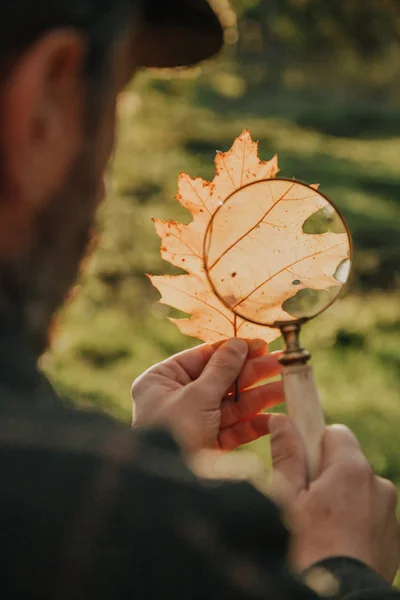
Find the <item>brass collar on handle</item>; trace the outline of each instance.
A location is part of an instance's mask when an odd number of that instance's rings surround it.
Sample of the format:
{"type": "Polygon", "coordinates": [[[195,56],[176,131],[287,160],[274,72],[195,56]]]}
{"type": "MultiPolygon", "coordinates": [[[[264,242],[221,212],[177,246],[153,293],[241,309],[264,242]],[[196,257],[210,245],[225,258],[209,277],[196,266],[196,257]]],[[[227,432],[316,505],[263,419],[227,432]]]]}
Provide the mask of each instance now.
{"type": "Polygon", "coordinates": [[[301,324],[297,322],[297,323],[286,324],[281,326],[280,329],[285,341],[285,351],[279,361],[282,365],[287,366],[300,365],[305,364],[309,361],[311,357],[310,353],[301,346],[299,338],[301,329],[301,324]]]}

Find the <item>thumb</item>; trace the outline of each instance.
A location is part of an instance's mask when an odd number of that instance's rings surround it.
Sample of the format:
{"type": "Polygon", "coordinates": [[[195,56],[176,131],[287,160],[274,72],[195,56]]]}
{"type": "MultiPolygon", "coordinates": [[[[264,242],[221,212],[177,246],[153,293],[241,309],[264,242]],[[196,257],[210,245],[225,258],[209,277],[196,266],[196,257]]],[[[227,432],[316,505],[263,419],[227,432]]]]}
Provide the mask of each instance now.
{"type": "Polygon", "coordinates": [[[351,430],[347,427],[343,425],[333,425],[327,428],[323,441],[322,470],[323,471],[334,465],[352,460],[367,461],[357,439],[351,430]]]}
{"type": "Polygon", "coordinates": [[[277,480],[278,487],[280,483],[285,486],[287,492],[291,494],[296,495],[307,486],[307,468],[306,457],[303,443],[292,421],[286,416],[282,414],[276,414],[271,416],[270,423],[271,443],[272,459],[274,471],[274,479],[277,480]]]}
{"type": "Polygon", "coordinates": [[[222,345],[213,355],[200,376],[193,385],[201,390],[203,394],[208,392],[210,395],[210,399],[217,399],[219,403],[229,388],[235,381],[239,375],[245,363],[249,349],[247,342],[241,339],[234,338],[222,345]]]}

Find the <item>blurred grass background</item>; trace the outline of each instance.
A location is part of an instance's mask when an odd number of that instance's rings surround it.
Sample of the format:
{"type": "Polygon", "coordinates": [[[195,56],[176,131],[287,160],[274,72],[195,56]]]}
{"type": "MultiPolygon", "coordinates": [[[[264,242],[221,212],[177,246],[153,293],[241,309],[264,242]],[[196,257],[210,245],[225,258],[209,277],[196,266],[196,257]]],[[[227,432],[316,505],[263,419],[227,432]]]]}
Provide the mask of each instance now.
{"type": "MultiPolygon", "coordinates": [[[[400,6],[391,0],[337,1],[332,5],[311,0],[239,0],[234,4],[239,18],[239,27],[232,12],[225,8],[228,46],[220,58],[190,72],[143,73],[121,97],[118,151],[112,167],[110,193],[100,215],[100,236],[98,249],[87,264],[74,298],[62,315],[52,351],[43,358],[42,364],[62,393],[70,395],[80,406],[98,408],[129,422],[131,413],[130,386],[134,378],[149,366],[197,342],[184,337],[167,319],[171,311],[158,303],[158,295],[143,274],[171,272],[171,268],[160,259],[158,238],[150,218],[189,220],[188,216],[173,198],[177,189],[176,180],[180,171],[209,179],[213,178],[215,151],[228,149],[243,129],[249,128],[254,139],[260,140],[260,156],[265,160],[278,152],[282,175],[318,184],[341,207],[355,241],[355,267],[347,295],[303,332],[303,342],[313,354],[313,362],[328,421],[342,421],[354,429],[376,470],[400,485],[400,271],[400,45],[400,6]]],[[[268,461],[268,443],[264,440],[251,445],[258,454],[268,461]]]]}

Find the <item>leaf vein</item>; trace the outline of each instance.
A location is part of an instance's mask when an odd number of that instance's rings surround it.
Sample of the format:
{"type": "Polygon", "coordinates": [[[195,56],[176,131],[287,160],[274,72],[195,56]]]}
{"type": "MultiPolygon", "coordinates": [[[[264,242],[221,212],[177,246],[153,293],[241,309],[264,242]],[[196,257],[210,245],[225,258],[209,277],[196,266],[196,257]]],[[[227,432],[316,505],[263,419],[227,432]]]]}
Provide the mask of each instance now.
{"type": "Polygon", "coordinates": [[[169,283],[164,282],[164,285],[197,301],[207,306],[214,311],[218,313],[222,316],[232,325],[233,325],[233,323],[229,317],[220,310],[206,301],[194,295],[175,287],[169,283]]]}
{"type": "Polygon", "coordinates": [[[308,259],[325,253],[346,244],[346,241],[331,247],[312,254],[295,261],[292,263],[284,267],[264,281],[260,284],[245,297],[237,303],[232,307],[232,311],[233,311],[247,300],[260,289],[265,285],[271,281],[276,277],[282,273],[288,270],[292,267],[308,259]]]}
{"type": "Polygon", "coordinates": [[[226,249],[214,262],[208,269],[209,273],[220,261],[225,256],[241,241],[245,238],[261,224],[264,220],[279,203],[294,187],[295,183],[293,183],[286,191],[267,211],[258,222],[241,236],[226,249]]]}

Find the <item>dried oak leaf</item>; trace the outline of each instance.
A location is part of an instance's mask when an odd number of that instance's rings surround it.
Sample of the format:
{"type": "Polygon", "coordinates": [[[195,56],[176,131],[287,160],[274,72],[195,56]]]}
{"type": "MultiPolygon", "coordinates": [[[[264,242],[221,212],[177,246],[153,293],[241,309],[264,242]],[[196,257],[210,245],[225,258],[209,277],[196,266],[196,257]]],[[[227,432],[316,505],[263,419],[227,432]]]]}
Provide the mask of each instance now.
{"type": "MultiPolygon", "coordinates": [[[[210,343],[233,337],[252,338],[261,338],[269,342],[280,336],[278,330],[250,322],[236,315],[223,304],[214,292],[204,266],[204,243],[208,228],[216,212],[228,197],[247,184],[266,179],[274,179],[279,172],[277,156],[266,162],[260,160],[258,156],[258,144],[253,141],[247,129],[234,143],[227,153],[218,153],[216,157],[216,178],[210,183],[200,178],[192,179],[186,174],[180,174],[177,199],[193,216],[193,221],[188,225],[172,221],[167,222],[154,219],[156,230],[162,241],[161,255],[166,261],[185,270],[187,274],[174,276],[150,276],[151,281],[161,294],[161,302],[191,315],[188,319],[171,319],[183,333],[210,343]]],[[[245,230],[241,223],[229,224],[230,232],[217,236],[209,261],[209,268],[230,274],[232,261],[240,260],[239,255],[242,250],[236,242],[237,228],[242,229],[245,235],[240,235],[240,242],[246,244],[250,239],[244,218],[245,230]]],[[[249,303],[252,298],[259,302],[258,292],[262,295],[262,264],[256,280],[252,272],[250,286],[249,280],[235,279],[234,295],[235,301],[231,303],[233,310],[241,303],[249,303]]],[[[321,209],[321,199],[316,193],[313,200],[305,200],[298,214],[302,225],[307,217],[321,209]]],[[[246,248],[257,264],[259,247],[246,248]]],[[[288,298],[279,297],[272,298],[282,312],[282,302],[288,298]]],[[[270,226],[272,217],[269,213],[268,222],[260,223],[263,227],[270,226]]],[[[244,211],[248,215],[256,215],[253,204],[250,210],[244,211]]],[[[323,238],[324,236],[306,235],[311,244],[311,238],[323,238]]],[[[279,211],[274,215],[278,220],[275,224],[279,231],[279,211]]],[[[281,242],[285,242],[284,228],[281,228],[281,242]]],[[[272,203],[278,205],[281,199],[272,197],[272,203]]],[[[225,303],[229,295],[229,288],[224,296],[225,303]]],[[[335,255],[335,268],[339,265],[335,255]]],[[[274,246],[268,250],[273,252],[274,246]]]]}

